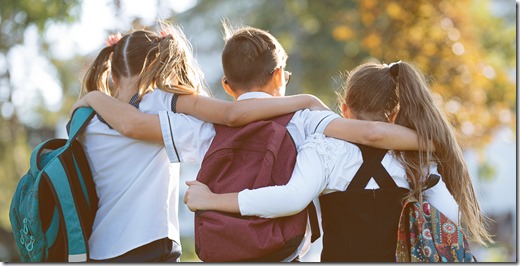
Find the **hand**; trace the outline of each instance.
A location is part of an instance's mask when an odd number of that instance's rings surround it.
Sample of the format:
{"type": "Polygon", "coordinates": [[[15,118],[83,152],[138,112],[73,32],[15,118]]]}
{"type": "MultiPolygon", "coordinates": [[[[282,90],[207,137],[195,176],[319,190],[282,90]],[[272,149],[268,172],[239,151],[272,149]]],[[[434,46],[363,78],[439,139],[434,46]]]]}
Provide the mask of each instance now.
{"type": "Polygon", "coordinates": [[[84,107],[90,107],[90,106],[87,101],[87,98],[88,94],[86,94],[75,103],[74,104],[71,109],[69,113],[69,117],[72,117],[72,115],[77,108],[84,107]]]}
{"type": "Polygon", "coordinates": [[[319,98],[313,95],[309,94],[304,94],[304,96],[309,97],[310,103],[309,109],[312,110],[330,110],[328,106],[323,103],[319,98]]]}
{"type": "Polygon", "coordinates": [[[184,202],[190,210],[194,212],[198,210],[204,210],[208,209],[208,205],[211,201],[211,197],[214,193],[209,189],[209,187],[198,181],[195,180],[191,181],[187,181],[186,183],[189,187],[184,196],[184,202]]]}

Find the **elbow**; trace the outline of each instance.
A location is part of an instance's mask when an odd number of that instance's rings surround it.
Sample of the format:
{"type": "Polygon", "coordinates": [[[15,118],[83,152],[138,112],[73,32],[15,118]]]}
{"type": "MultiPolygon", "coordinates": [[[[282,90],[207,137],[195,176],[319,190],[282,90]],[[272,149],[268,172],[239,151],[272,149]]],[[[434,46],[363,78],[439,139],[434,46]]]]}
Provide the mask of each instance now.
{"type": "Polygon", "coordinates": [[[299,204],[295,203],[290,206],[293,208],[288,209],[287,212],[287,216],[294,215],[299,213],[304,210],[309,205],[307,204],[299,204]]]}
{"type": "Polygon", "coordinates": [[[287,203],[287,205],[284,205],[285,211],[284,216],[289,216],[297,214],[306,209],[306,208],[310,202],[308,201],[302,201],[292,200],[288,200],[287,203]]]}
{"type": "Polygon", "coordinates": [[[129,138],[138,139],[139,137],[139,133],[138,128],[131,123],[122,123],[120,127],[119,128],[118,132],[123,135],[129,138]]]}
{"type": "Polygon", "coordinates": [[[226,116],[225,121],[225,125],[231,127],[235,127],[242,126],[246,124],[245,122],[244,115],[239,115],[235,113],[232,112],[226,116]]]}
{"type": "Polygon", "coordinates": [[[385,133],[381,126],[379,122],[378,122],[371,124],[370,128],[367,130],[360,142],[360,144],[366,145],[370,146],[383,141],[384,139],[385,133]]]}

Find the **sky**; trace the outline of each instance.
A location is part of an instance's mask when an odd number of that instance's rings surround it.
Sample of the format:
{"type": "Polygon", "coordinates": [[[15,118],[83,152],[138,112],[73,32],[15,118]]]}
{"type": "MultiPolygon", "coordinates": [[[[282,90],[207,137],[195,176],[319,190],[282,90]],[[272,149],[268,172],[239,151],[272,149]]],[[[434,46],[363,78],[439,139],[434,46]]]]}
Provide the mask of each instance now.
{"type": "MultiPolygon", "coordinates": [[[[80,19],[74,24],[58,23],[50,24],[43,37],[50,43],[50,52],[58,59],[67,60],[78,54],[95,54],[102,48],[109,33],[116,28],[124,32],[134,17],[138,16],[142,19],[144,24],[153,24],[157,14],[159,18],[169,16],[171,11],[179,13],[184,12],[196,4],[198,0],[161,0],[159,6],[148,1],[141,1],[121,0],[121,13],[116,17],[114,13],[113,0],[90,0],[81,2],[80,19]]],[[[10,65],[12,84],[24,84],[12,92],[12,103],[3,103],[0,113],[5,118],[12,116],[15,106],[21,122],[36,128],[40,127],[42,119],[39,114],[34,111],[33,106],[37,105],[41,95],[44,103],[48,110],[56,113],[62,107],[63,93],[56,71],[50,62],[44,57],[39,49],[37,28],[31,25],[25,32],[25,41],[23,45],[19,45],[10,50],[6,58],[0,58],[0,67],[10,65]]],[[[7,98],[11,92],[8,86],[0,86],[0,98],[7,98]]]]}
{"type": "Polygon", "coordinates": [[[144,24],[151,24],[155,21],[157,13],[161,17],[167,17],[171,11],[179,13],[183,12],[194,6],[197,0],[173,0],[161,1],[161,11],[157,12],[157,5],[147,1],[139,1],[121,0],[122,13],[116,18],[114,14],[113,0],[89,0],[82,3],[81,17],[78,23],[73,24],[73,26],[56,24],[55,26],[50,27],[47,38],[56,42],[53,51],[55,55],[64,58],[68,58],[75,53],[83,54],[92,52],[104,45],[104,41],[107,36],[107,29],[127,29],[127,25],[131,23],[133,17],[140,16],[143,20],[144,24]],[[63,39],[64,34],[68,37],[63,39]]]}

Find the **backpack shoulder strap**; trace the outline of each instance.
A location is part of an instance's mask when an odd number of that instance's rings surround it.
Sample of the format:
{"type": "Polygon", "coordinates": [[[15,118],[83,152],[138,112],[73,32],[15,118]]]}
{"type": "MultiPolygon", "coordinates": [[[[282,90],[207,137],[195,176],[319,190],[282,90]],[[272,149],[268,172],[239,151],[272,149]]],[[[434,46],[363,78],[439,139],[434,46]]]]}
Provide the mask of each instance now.
{"type": "Polygon", "coordinates": [[[79,215],[79,211],[76,204],[70,182],[67,176],[67,171],[62,164],[61,160],[57,158],[57,159],[51,161],[42,174],[42,178],[49,182],[52,188],[51,192],[57,204],[58,210],[63,218],[59,222],[64,224],[64,232],[67,237],[66,245],[68,253],[68,262],[82,261],[86,261],[87,257],[88,244],[88,240],[82,232],[81,223],[79,215]]]}
{"type": "Polygon", "coordinates": [[[32,151],[30,159],[30,172],[33,176],[37,176],[39,171],[44,167],[40,163],[40,156],[42,152],[46,149],[55,150],[63,146],[69,146],[73,140],[77,138],[82,129],[84,129],[88,123],[93,117],[95,114],[94,110],[90,107],[80,107],[73,112],[72,118],[67,126],[70,127],[69,138],[65,145],[64,145],[63,140],[57,139],[50,139],[45,141],[41,143],[32,151]]]}
{"type": "Polygon", "coordinates": [[[68,144],[71,140],[76,139],[76,138],[81,131],[85,127],[95,114],[94,110],[90,107],[82,107],[75,110],[72,116],[70,127],[69,139],[68,144]]]}
{"type": "Polygon", "coordinates": [[[440,178],[440,176],[435,174],[430,174],[425,183],[425,188],[423,189],[423,193],[426,190],[431,188],[435,186],[439,182],[440,178]]]}
{"type": "Polygon", "coordinates": [[[372,177],[381,188],[397,187],[396,183],[381,163],[387,152],[387,150],[379,149],[359,144],[351,143],[357,146],[360,150],[363,158],[363,162],[358,171],[355,175],[346,190],[353,189],[364,189],[372,177]]]}

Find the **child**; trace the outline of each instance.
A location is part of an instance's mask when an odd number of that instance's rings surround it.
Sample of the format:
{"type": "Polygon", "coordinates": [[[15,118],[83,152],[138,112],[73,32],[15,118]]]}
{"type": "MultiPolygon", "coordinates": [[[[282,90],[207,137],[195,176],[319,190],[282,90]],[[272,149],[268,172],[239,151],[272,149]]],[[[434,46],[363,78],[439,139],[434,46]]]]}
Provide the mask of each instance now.
{"type": "MultiPolygon", "coordinates": [[[[92,119],[80,140],[87,156],[92,172],[99,200],[99,204],[89,242],[89,259],[93,261],[116,262],[127,262],[178,261],[181,254],[179,234],[178,213],[178,175],[172,171],[164,145],[127,138],[111,128],[111,119],[108,124],[102,119],[110,116],[103,113],[92,119]]],[[[253,120],[311,107],[311,103],[321,105],[314,97],[306,96],[290,97],[284,100],[252,101],[246,104],[230,103],[197,95],[205,91],[203,76],[192,55],[189,44],[180,28],[164,23],[163,30],[160,35],[150,31],[135,30],[123,36],[117,35],[109,37],[108,46],[102,49],[88,70],[83,81],[82,92],[84,96],[78,104],[91,98],[95,101],[95,95],[101,94],[118,103],[126,102],[131,104],[130,108],[154,115],[160,110],[170,110],[175,103],[173,94],[180,95],[177,108],[188,113],[193,112],[211,121],[222,123],[245,123],[253,120]],[[241,111],[254,106],[259,111],[253,113],[241,111]],[[218,108],[221,112],[206,112],[202,105],[212,110],[218,108]],[[108,87],[110,77],[114,87],[108,87]],[[245,115],[235,116],[235,111],[245,115]],[[116,100],[106,95],[115,96],[116,100]]],[[[161,139],[161,132],[146,132],[161,139]]]]}
{"type": "MultiPolygon", "coordinates": [[[[195,115],[199,112],[203,112],[215,114],[215,108],[203,106],[182,110],[178,108],[184,105],[181,101],[177,102],[177,109],[172,112],[160,111],[158,116],[143,114],[125,104],[120,103],[101,93],[90,93],[74,106],[90,105],[111,125],[123,134],[137,139],[160,141],[164,143],[171,162],[200,162],[216,134],[212,124],[199,120],[191,116],[177,113],[175,111],[183,112],[188,111],[195,115]]],[[[261,101],[278,96],[284,95],[289,76],[284,69],[286,64],[287,56],[283,48],[275,38],[267,32],[256,28],[248,27],[241,28],[233,32],[225,25],[226,33],[226,43],[222,56],[222,60],[225,76],[222,80],[222,84],[227,93],[237,99],[237,103],[244,102],[250,103],[253,98],[266,98],[261,101]]],[[[340,119],[338,115],[329,111],[313,111],[306,109],[296,112],[287,126],[288,131],[298,148],[308,136],[314,133],[323,133],[330,136],[384,148],[414,149],[418,147],[415,133],[411,130],[406,128],[381,122],[367,122],[349,119],[340,119]]],[[[310,243],[305,240],[299,248],[304,254],[310,243]]],[[[296,258],[298,253],[285,260],[289,261],[296,258]]],[[[255,112],[251,116],[259,114],[255,112]]]]}
{"type": "Polygon", "coordinates": [[[269,187],[226,194],[214,194],[203,184],[197,181],[186,182],[190,187],[185,195],[185,202],[191,210],[213,210],[239,213],[243,215],[254,215],[269,218],[291,215],[300,211],[318,195],[322,212],[323,241],[322,262],[350,262],[354,261],[375,262],[395,262],[397,228],[404,196],[413,195],[418,199],[430,174],[439,174],[443,177],[436,185],[424,192],[425,199],[458,225],[460,208],[463,224],[478,243],[492,242],[484,227],[483,218],[460,147],[447,120],[434,105],[425,79],[419,70],[406,62],[398,62],[389,66],[378,64],[366,64],[353,69],[345,84],[344,94],[341,99],[343,116],[357,119],[382,121],[400,124],[417,130],[424,152],[387,151],[370,148],[316,134],[308,138],[299,150],[296,166],[290,181],[286,186],[269,187]],[[436,151],[432,153],[429,143],[430,139],[435,145],[436,151]]]}

